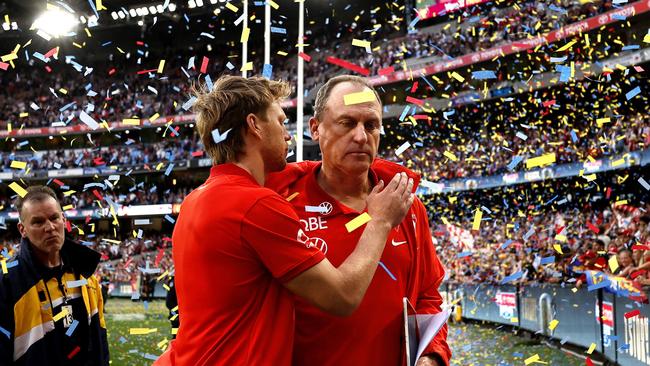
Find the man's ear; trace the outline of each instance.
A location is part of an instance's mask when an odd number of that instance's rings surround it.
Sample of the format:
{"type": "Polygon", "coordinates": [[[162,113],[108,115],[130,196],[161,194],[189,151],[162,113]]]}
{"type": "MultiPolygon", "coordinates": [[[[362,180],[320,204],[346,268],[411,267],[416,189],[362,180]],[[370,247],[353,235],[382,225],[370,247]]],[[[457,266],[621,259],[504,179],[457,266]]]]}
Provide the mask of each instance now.
{"type": "Polygon", "coordinates": [[[18,229],[20,233],[23,238],[26,238],[26,231],[24,226],[22,222],[20,220],[17,225],[18,229]]]}
{"type": "Polygon", "coordinates": [[[250,133],[260,139],[262,139],[263,133],[261,124],[261,120],[255,114],[251,113],[249,113],[246,117],[246,122],[248,129],[247,133],[250,133]]]}
{"type": "Polygon", "coordinates": [[[311,117],[309,120],[309,125],[310,131],[312,138],[313,139],[311,140],[318,141],[319,137],[318,127],[320,123],[320,121],[315,117],[311,117]]]}

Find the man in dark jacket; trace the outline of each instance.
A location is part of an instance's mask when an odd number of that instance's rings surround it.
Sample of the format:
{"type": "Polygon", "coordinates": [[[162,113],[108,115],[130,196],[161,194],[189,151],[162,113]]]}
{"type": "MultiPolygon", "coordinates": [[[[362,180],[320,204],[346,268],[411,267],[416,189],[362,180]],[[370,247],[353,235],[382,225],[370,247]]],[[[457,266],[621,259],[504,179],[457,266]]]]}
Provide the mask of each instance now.
{"type": "Polygon", "coordinates": [[[101,288],[94,274],[100,259],[100,253],[65,238],[64,233],[65,219],[61,207],[53,190],[44,186],[32,186],[27,189],[25,194],[18,198],[16,204],[20,219],[18,226],[22,239],[19,253],[4,264],[0,282],[0,351],[0,365],[109,365],[108,345],[103,310],[101,288]]]}

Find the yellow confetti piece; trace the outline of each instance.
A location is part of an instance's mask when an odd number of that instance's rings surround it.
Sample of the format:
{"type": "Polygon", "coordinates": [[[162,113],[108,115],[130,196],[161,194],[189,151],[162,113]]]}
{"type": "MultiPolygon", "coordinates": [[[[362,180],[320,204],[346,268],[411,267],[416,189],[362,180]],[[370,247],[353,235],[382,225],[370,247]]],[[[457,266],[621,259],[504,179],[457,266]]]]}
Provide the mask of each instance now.
{"type": "Polygon", "coordinates": [[[160,114],[158,113],[156,113],[150,117],[149,116],[149,120],[150,122],[154,122],[156,120],[160,117],[160,114]]]}
{"type": "Polygon", "coordinates": [[[528,358],[524,361],[526,366],[532,363],[537,362],[541,359],[540,358],[538,354],[536,354],[533,356],[528,358]]]}
{"type": "Polygon", "coordinates": [[[457,72],[453,71],[451,74],[452,77],[462,83],[463,82],[465,81],[464,77],[463,77],[459,74],[457,72]]]}
{"type": "Polygon", "coordinates": [[[443,154],[444,156],[453,161],[457,161],[458,159],[454,154],[448,151],[445,151],[443,154]]]}
{"type": "Polygon", "coordinates": [[[0,261],[0,265],[2,269],[3,274],[7,274],[8,272],[7,264],[5,259],[4,259],[0,261]]]}
{"type": "Polygon", "coordinates": [[[68,312],[66,308],[63,308],[63,310],[57,314],[52,318],[54,322],[56,322],[61,319],[67,315],[68,315],[68,312]]]}
{"type": "Polygon", "coordinates": [[[18,58],[17,54],[13,53],[11,53],[6,55],[5,55],[1,57],[2,62],[6,62],[17,59],[18,58]]]}
{"type": "Polygon", "coordinates": [[[296,192],[290,195],[290,196],[286,198],[286,201],[290,202],[292,200],[299,195],[299,192],[296,192]]]}
{"type": "Polygon", "coordinates": [[[555,153],[548,153],[550,154],[546,154],[533,158],[531,158],[527,159],[526,163],[527,169],[530,169],[535,167],[542,166],[550,164],[555,163],[556,159],[555,153]]]}
{"type": "Polygon", "coordinates": [[[608,263],[610,269],[613,274],[619,267],[619,264],[617,260],[617,257],[614,255],[609,258],[608,263]]]}
{"type": "Polygon", "coordinates": [[[164,60],[160,60],[159,67],[158,65],[157,73],[162,73],[165,65],[165,60],[163,59],[164,60]]]}
{"type": "Polygon", "coordinates": [[[573,46],[576,42],[575,40],[574,40],[565,45],[556,51],[557,52],[561,52],[568,49],[573,46]]]}
{"type": "Polygon", "coordinates": [[[555,240],[562,242],[566,242],[567,241],[567,237],[566,236],[561,234],[557,234],[555,237],[555,240]]]}
{"type": "Polygon", "coordinates": [[[476,209],[473,222],[472,230],[474,230],[478,231],[480,227],[482,216],[482,212],[480,209],[476,209]]]}
{"type": "Polygon", "coordinates": [[[13,191],[21,197],[24,197],[27,193],[27,191],[21,186],[16,182],[12,182],[9,186],[13,191]]]}
{"type": "Polygon", "coordinates": [[[352,93],[344,95],[344,104],[346,105],[361,104],[359,103],[371,102],[377,99],[373,91],[369,90],[360,92],[352,93]]]}
{"type": "Polygon", "coordinates": [[[17,169],[21,169],[21,170],[26,168],[27,163],[25,162],[15,160],[11,162],[10,167],[13,168],[17,169]]]}
{"type": "Polygon", "coordinates": [[[280,9],[279,8],[279,5],[272,0],[267,0],[268,4],[276,10],[280,9]]]}
{"type": "Polygon", "coordinates": [[[366,212],[363,213],[347,223],[345,225],[348,232],[351,232],[355,230],[365,224],[371,220],[371,216],[366,212]]]}
{"type": "Polygon", "coordinates": [[[511,320],[512,323],[518,323],[519,321],[518,317],[512,317],[511,320]]]}
{"type": "Polygon", "coordinates": [[[129,333],[132,335],[142,335],[151,334],[157,332],[157,328],[130,328],[129,333]]]}
{"type": "Polygon", "coordinates": [[[20,119],[21,118],[24,118],[29,116],[29,113],[27,112],[23,112],[19,114],[20,119]]]}
{"type": "Polygon", "coordinates": [[[165,165],[163,164],[165,163],[161,162],[156,166],[155,170],[158,171],[165,165]]]}
{"type": "Polygon", "coordinates": [[[136,126],[140,125],[140,119],[124,119],[123,118],[122,123],[126,125],[131,125],[136,126]]]}
{"type": "Polygon", "coordinates": [[[626,205],[628,202],[628,200],[620,200],[615,202],[614,206],[626,205]]]}
{"type": "Polygon", "coordinates": [[[282,51],[278,51],[277,54],[281,56],[286,56],[289,54],[286,52],[282,51]]]}
{"type": "Polygon", "coordinates": [[[554,330],[557,326],[559,323],[559,321],[555,319],[553,320],[549,323],[549,328],[550,330],[554,330]]]}
{"type": "Polygon", "coordinates": [[[596,121],[597,125],[600,127],[602,127],[602,124],[611,122],[610,121],[610,118],[598,118],[596,121]]]}
{"type": "Polygon", "coordinates": [[[157,348],[164,348],[168,342],[168,340],[167,339],[163,339],[163,340],[157,343],[157,348]]]}
{"type": "Polygon", "coordinates": [[[243,28],[240,41],[242,43],[247,43],[249,38],[250,32],[250,28],[246,27],[247,28],[243,28]]]}
{"type": "Polygon", "coordinates": [[[171,330],[171,334],[174,335],[176,335],[178,331],[178,328],[172,328],[171,330]]]}
{"type": "Polygon", "coordinates": [[[74,207],[71,203],[70,205],[67,205],[61,208],[63,209],[61,210],[65,211],[71,209],[75,208],[74,207]]]}
{"type": "Polygon", "coordinates": [[[249,62],[247,63],[241,67],[240,71],[249,71],[253,70],[253,62],[249,62]]]}
{"type": "Polygon", "coordinates": [[[225,6],[230,10],[236,13],[239,10],[238,7],[235,6],[229,2],[227,2],[225,6]]]}
{"type": "Polygon", "coordinates": [[[562,249],[560,245],[558,244],[554,244],[553,247],[556,251],[557,252],[560,254],[565,254],[562,251],[562,249]]]}
{"type": "Polygon", "coordinates": [[[596,344],[594,343],[592,343],[587,351],[587,354],[592,354],[592,353],[595,349],[596,348],[596,344]]]}
{"type": "Polygon", "coordinates": [[[361,40],[357,39],[353,39],[352,42],[352,46],[362,47],[363,48],[367,48],[371,47],[371,45],[370,41],[361,40]]]}
{"type": "Polygon", "coordinates": [[[103,6],[102,1],[104,0],[96,0],[96,8],[98,11],[107,10],[108,10],[107,8],[103,6]]]}

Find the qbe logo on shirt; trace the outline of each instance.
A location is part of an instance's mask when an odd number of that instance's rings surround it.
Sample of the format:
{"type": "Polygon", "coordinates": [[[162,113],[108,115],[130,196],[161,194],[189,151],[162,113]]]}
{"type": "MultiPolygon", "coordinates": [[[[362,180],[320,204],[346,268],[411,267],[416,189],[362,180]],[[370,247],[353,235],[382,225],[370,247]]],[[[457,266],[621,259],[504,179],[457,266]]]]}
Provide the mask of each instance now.
{"type": "Polygon", "coordinates": [[[302,229],[299,229],[297,235],[297,241],[303,244],[308,248],[315,247],[325,254],[327,253],[328,247],[326,242],[321,238],[314,237],[310,237],[305,234],[302,229]]]}

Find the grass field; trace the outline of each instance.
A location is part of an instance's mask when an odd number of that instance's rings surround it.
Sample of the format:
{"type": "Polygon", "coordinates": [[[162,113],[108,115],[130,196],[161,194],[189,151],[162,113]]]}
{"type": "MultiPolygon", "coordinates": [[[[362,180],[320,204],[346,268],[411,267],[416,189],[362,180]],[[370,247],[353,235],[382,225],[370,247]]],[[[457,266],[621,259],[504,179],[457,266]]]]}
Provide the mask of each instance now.
{"type": "MultiPolygon", "coordinates": [[[[111,366],[128,366],[151,365],[154,359],[163,352],[158,346],[171,338],[171,328],[164,302],[159,300],[147,304],[123,299],[109,299],[106,308],[107,312],[106,316],[111,357],[111,366]],[[137,328],[149,334],[130,334],[137,328]]],[[[584,365],[584,361],[538,342],[527,340],[507,332],[472,324],[450,324],[448,340],[454,354],[451,364],[466,366],[487,366],[524,365],[524,360],[538,355],[540,360],[548,365],[575,366],[584,365]]]]}
{"type": "Polygon", "coordinates": [[[151,365],[154,359],[163,352],[157,346],[160,342],[171,339],[171,326],[167,316],[167,310],[163,301],[159,300],[148,303],[140,302],[133,302],[127,299],[108,299],[106,306],[106,318],[111,360],[111,366],[128,366],[151,365]],[[131,329],[146,328],[149,334],[131,334],[131,329]]]}

